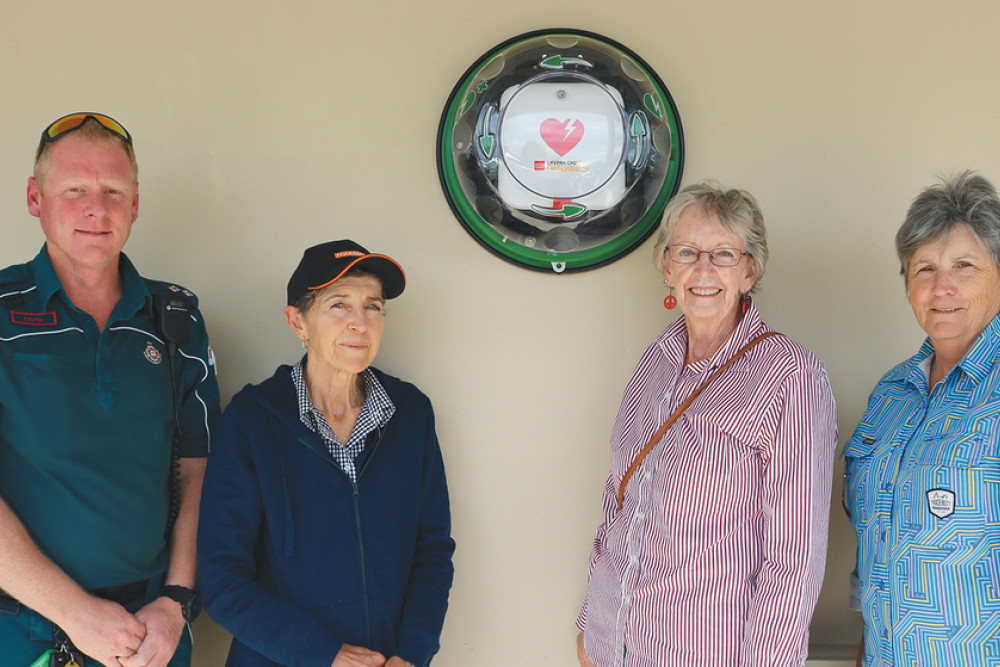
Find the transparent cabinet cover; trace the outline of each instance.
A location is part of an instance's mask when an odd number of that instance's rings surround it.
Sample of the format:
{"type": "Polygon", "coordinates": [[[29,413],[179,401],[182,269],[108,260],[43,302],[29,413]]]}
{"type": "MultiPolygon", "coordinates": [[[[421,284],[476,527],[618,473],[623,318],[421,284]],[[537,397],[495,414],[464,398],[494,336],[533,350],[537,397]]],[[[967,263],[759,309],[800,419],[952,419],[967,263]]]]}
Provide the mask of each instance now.
{"type": "Polygon", "coordinates": [[[677,108],[664,84],[644,61],[621,45],[593,33],[564,29],[522,34],[496,47],[471,66],[455,87],[445,107],[438,132],[438,170],[444,192],[457,218],[478,242],[501,257],[528,268],[561,273],[594,268],[620,258],[642,243],[654,230],[670,197],[678,191],[683,165],[683,137],[677,108]]]}

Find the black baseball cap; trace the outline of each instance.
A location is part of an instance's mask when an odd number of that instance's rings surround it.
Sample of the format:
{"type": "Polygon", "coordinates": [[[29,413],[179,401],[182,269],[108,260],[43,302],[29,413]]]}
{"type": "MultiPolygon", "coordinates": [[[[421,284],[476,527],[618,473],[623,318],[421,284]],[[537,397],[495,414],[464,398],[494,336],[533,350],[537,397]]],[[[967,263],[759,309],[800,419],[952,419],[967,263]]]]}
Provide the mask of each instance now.
{"type": "Polygon", "coordinates": [[[373,253],[351,240],[339,240],[323,243],[306,249],[302,258],[287,284],[287,293],[288,305],[295,305],[301,297],[309,291],[321,289],[338,280],[351,269],[357,268],[377,276],[381,281],[385,299],[397,298],[404,290],[406,282],[405,273],[400,265],[393,259],[385,255],[373,253]]]}

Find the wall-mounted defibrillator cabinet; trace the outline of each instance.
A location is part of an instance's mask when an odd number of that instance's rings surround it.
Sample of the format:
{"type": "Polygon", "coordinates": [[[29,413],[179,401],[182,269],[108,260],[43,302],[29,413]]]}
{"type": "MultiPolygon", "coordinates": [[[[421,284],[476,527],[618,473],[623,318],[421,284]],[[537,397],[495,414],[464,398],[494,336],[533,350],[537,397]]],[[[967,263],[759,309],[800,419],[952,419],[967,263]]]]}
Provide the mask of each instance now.
{"type": "Polygon", "coordinates": [[[683,140],[680,118],[667,88],[645,62],[623,46],[594,33],[563,29],[526,33],[498,45],[470,67],[454,89],[443,112],[438,135],[438,171],[445,194],[458,220],[480,244],[507,260],[532,269],[561,273],[595,268],[622,257],[643,242],[656,227],[668,200],[679,188],[683,163],[683,140]]]}

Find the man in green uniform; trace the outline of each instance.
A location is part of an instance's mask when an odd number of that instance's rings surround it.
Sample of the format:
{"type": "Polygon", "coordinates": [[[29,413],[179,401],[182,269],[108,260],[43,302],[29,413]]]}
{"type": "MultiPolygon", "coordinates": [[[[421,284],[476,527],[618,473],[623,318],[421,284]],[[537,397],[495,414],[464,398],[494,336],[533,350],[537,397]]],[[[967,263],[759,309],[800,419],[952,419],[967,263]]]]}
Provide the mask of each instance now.
{"type": "Polygon", "coordinates": [[[86,113],[61,118],[44,131],[26,194],[29,212],[40,220],[46,243],[34,259],[0,272],[0,667],[26,667],[61,643],[108,667],[179,666],[190,664],[190,632],[184,630],[197,612],[195,539],[202,475],[219,405],[214,363],[195,298],[181,287],[142,278],[122,251],[138,212],[137,170],[130,134],[104,114],[86,113]],[[168,336],[155,323],[160,295],[170,296],[181,309],[184,336],[168,336]],[[171,350],[168,338],[188,339],[171,350]]]}

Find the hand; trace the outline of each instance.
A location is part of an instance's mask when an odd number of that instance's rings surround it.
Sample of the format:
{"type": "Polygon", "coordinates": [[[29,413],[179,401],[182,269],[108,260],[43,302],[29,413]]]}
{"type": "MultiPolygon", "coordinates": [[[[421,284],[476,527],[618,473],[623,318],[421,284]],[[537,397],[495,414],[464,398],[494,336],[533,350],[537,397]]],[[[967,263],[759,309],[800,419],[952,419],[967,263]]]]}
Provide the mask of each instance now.
{"type": "Polygon", "coordinates": [[[385,667],[386,663],[386,659],[381,653],[362,647],[346,644],[344,644],[338,653],[333,662],[331,667],[385,667]]]}
{"type": "Polygon", "coordinates": [[[169,598],[159,597],[145,606],[136,613],[136,619],[145,625],[145,636],[136,653],[118,659],[122,667],[165,667],[173,656],[185,626],[180,604],[169,598]]]}
{"type": "Polygon", "coordinates": [[[577,643],[578,659],[581,667],[595,667],[587,655],[584,648],[584,635],[582,632],[578,634],[577,643]]]}
{"type": "Polygon", "coordinates": [[[131,656],[140,647],[147,633],[144,624],[118,604],[88,595],[83,604],[76,609],[78,613],[68,619],[61,619],[60,627],[64,630],[73,644],[86,655],[106,665],[116,665],[118,656],[131,656]]]}
{"type": "Polygon", "coordinates": [[[400,658],[397,656],[393,656],[385,663],[385,667],[416,667],[413,664],[400,658]]]}

